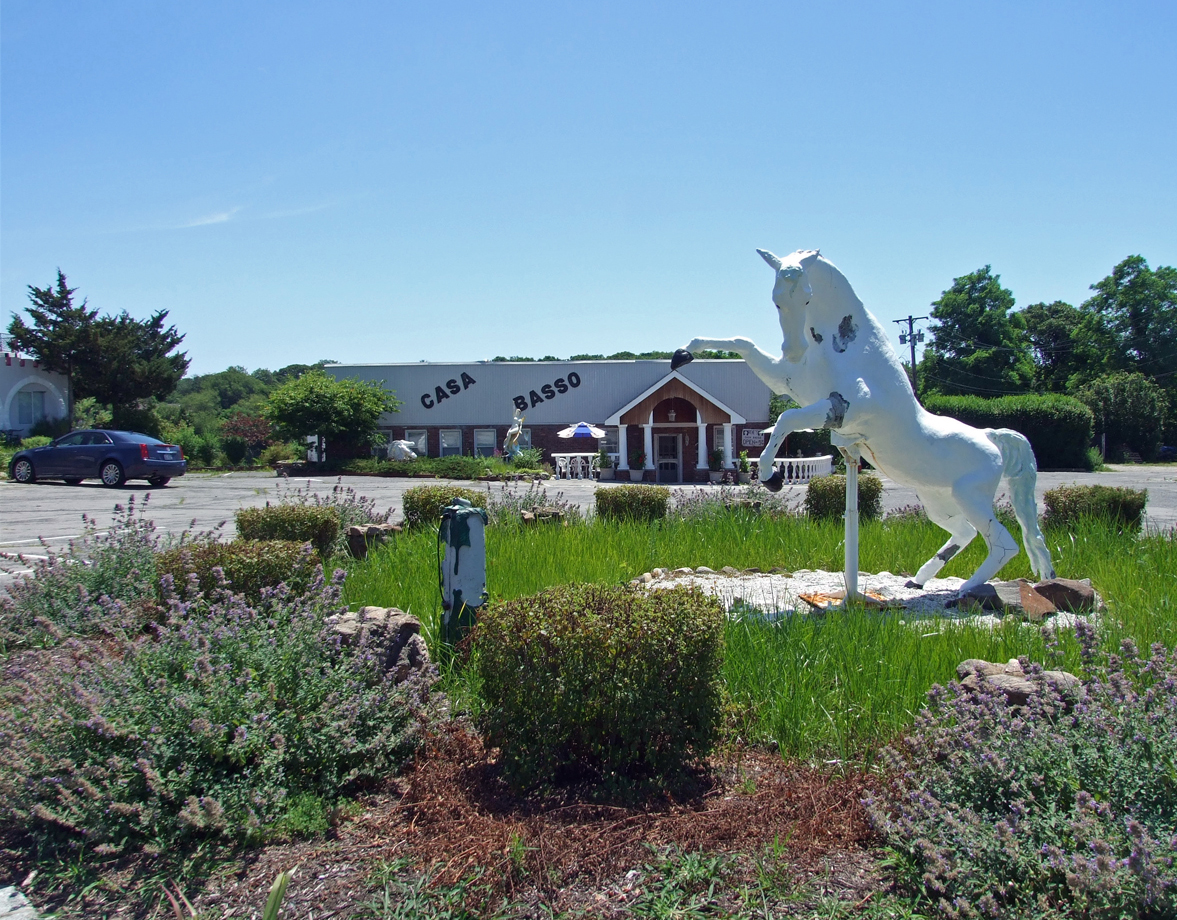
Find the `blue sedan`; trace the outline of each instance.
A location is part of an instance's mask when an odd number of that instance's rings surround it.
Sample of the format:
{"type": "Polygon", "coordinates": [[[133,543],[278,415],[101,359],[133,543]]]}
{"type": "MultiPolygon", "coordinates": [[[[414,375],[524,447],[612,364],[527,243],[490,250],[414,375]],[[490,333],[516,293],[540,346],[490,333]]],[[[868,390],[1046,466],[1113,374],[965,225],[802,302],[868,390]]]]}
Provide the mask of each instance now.
{"type": "Polygon", "coordinates": [[[60,479],[69,484],[77,484],[86,479],[100,479],[105,486],[120,487],[128,479],[145,479],[155,487],[162,487],[175,477],[184,475],[187,465],[179,446],[167,444],[150,436],[135,432],[108,430],[79,430],[58,438],[46,446],[22,450],[14,455],[9,466],[9,477],[19,483],[31,483],[41,479],[60,479]]]}

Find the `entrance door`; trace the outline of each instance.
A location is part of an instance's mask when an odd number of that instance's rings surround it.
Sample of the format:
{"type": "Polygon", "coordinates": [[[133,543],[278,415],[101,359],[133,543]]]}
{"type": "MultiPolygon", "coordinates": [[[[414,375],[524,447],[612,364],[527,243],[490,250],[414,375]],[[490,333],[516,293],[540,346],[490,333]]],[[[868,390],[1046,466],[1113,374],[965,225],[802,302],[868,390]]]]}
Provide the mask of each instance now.
{"type": "Polygon", "coordinates": [[[682,483],[681,466],[681,435],[675,434],[658,434],[656,438],[657,442],[656,452],[657,458],[657,483],[682,483]]]}

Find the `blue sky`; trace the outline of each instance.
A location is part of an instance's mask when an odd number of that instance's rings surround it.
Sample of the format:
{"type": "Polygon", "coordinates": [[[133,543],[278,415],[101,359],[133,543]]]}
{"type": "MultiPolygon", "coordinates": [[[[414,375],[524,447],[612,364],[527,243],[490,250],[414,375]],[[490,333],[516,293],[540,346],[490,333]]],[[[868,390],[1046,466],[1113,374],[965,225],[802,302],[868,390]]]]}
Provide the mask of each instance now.
{"type": "Polygon", "coordinates": [[[769,350],[779,345],[769,271],[753,251],[819,248],[845,272],[868,307],[883,321],[924,312],[954,278],[989,263],[1022,305],[1060,299],[1076,304],[1126,255],[1140,253],[1152,264],[1177,264],[1177,3],[563,3],[451,4],[3,0],[0,20],[0,317],[25,307],[28,285],[46,286],[59,266],[94,308],[144,317],[162,307],[183,333],[194,373],[332,359],[350,363],[673,349],[695,335],[749,335],[769,350]]]}

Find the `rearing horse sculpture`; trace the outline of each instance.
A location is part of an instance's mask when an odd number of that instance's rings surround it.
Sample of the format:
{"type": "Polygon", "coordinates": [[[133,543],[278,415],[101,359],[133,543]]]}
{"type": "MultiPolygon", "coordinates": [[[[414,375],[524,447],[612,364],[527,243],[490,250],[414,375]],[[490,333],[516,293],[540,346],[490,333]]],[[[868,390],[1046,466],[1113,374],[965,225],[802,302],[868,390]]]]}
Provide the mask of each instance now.
{"type": "Polygon", "coordinates": [[[692,350],[713,349],[736,351],[775,393],[791,396],[800,406],[781,413],[760,458],[759,477],[770,490],[779,491],[783,480],[772,464],[781,443],[790,432],[812,428],[830,428],[832,444],[840,448],[861,447],[873,465],[895,482],[914,488],[931,520],[951,535],[939,551],[920,568],[911,583],[921,587],[980,532],[989,548],[988,556],[961,588],[961,595],[992,578],[1018,551],[1017,543],[993,514],[993,499],[1003,474],[1008,479],[1013,506],[1033,569],[1041,577],[1054,577],[1050,555],[1038,526],[1034,492],[1037,468],[1032,450],[1025,436],[1008,429],[977,429],[951,418],[933,415],[920,407],[904,370],[880,323],[860,302],[844,275],[817,251],[798,251],[782,260],[768,251],[756,250],[777,273],[772,295],[784,337],[780,357],[771,356],[746,338],[696,338],[674,355],[672,369],[690,361],[692,350]]]}

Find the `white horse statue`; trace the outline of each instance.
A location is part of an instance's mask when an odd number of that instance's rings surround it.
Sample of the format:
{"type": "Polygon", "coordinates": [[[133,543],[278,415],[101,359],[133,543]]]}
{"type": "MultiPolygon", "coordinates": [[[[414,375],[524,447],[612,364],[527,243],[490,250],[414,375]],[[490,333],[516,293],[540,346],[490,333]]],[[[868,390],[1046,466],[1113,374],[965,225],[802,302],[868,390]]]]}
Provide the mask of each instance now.
{"type": "Polygon", "coordinates": [[[1033,569],[1042,578],[1055,577],[1050,555],[1038,526],[1034,493],[1037,471],[1033,451],[1024,435],[1009,429],[976,429],[952,418],[933,415],[920,406],[904,370],[880,323],[861,303],[843,274],[817,251],[799,251],[782,259],[767,251],[756,251],[777,273],[772,295],[784,338],[779,358],[768,354],[746,338],[696,338],[674,355],[672,369],[691,361],[693,350],[708,349],[736,351],[774,392],[790,396],[800,405],[781,414],[760,457],[759,478],[771,491],[780,491],[783,476],[772,465],[781,442],[791,432],[808,428],[830,428],[832,443],[845,452],[861,448],[874,466],[895,482],[914,488],[931,520],[951,535],[938,552],[921,567],[909,585],[921,587],[980,532],[989,548],[988,556],[961,588],[962,595],[994,576],[1019,550],[1016,542],[993,514],[993,499],[1002,476],[1008,477],[1011,497],[1033,569]]]}
{"type": "Polygon", "coordinates": [[[389,446],[389,458],[396,461],[414,460],[418,458],[415,449],[416,445],[413,441],[405,440],[393,440],[389,446]]]}

